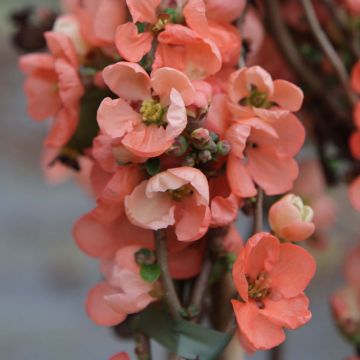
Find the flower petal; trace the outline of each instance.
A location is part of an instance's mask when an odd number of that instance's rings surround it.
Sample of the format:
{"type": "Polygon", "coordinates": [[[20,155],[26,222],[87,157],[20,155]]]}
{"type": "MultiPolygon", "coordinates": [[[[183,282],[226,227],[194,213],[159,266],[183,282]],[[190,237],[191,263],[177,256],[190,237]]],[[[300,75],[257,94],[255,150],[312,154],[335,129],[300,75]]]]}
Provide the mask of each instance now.
{"type": "Polygon", "coordinates": [[[190,198],[182,199],[180,203],[176,208],[175,214],[176,220],[175,228],[175,232],[179,241],[194,241],[199,239],[204,236],[208,229],[210,224],[211,216],[209,207],[206,205],[199,205],[194,198],[197,196],[194,193],[190,198]]]}
{"type": "Polygon", "coordinates": [[[119,312],[115,312],[105,299],[106,296],[112,295],[118,292],[106,283],[99,283],[90,290],[87,297],[86,304],[86,310],[88,315],[97,325],[102,326],[113,326],[118,324],[125,320],[127,316],[125,313],[119,312]]]}
{"type": "Polygon", "coordinates": [[[150,24],[154,24],[157,19],[156,11],[162,0],[126,0],[126,1],[134,23],[141,22],[145,22],[150,24]]]}
{"type": "Polygon", "coordinates": [[[119,25],[116,31],[115,38],[115,44],[118,51],[121,56],[128,61],[135,62],[139,62],[146,54],[150,52],[152,45],[153,37],[152,33],[148,32],[138,33],[138,30],[135,24],[129,22],[123,25],[119,25]]]}
{"type": "Polygon", "coordinates": [[[262,315],[256,305],[252,303],[242,303],[232,299],[232,303],[236,317],[241,336],[245,337],[246,343],[250,344],[253,349],[260,350],[267,350],[275,347],[281,344],[285,339],[285,334],[281,327],[275,324],[262,315]]]}
{"type": "Polygon", "coordinates": [[[300,110],[304,99],[304,95],[301,89],[297,86],[285,80],[274,80],[274,92],[271,100],[283,108],[293,112],[300,110]]]}
{"type": "Polygon", "coordinates": [[[121,138],[128,133],[132,131],[135,124],[141,121],[139,114],[133,110],[131,106],[122,99],[118,99],[114,100],[110,98],[105,98],[100,105],[97,115],[97,119],[100,129],[107,135],[114,139],[117,138],[121,138]]]}
{"type": "Polygon", "coordinates": [[[163,229],[175,224],[175,218],[174,214],[175,210],[175,206],[170,196],[165,193],[154,193],[152,197],[148,198],[145,193],[147,182],[143,181],[140,185],[137,186],[131,194],[125,197],[125,208],[127,216],[130,222],[135,225],[146,229],[150,229],[154,230],[163,229]]]}
{"type": "Polygon", "coordinates": [[[166,136],[169,141],[171,141],[181,134],[186,127],[187,123],[187,115],[185,106],[182,98],[178,91],[173,87],[170,94],[170,105],[167,111],[166,118],[167,119],[166,136]]]}
{"type": "Polygon", "coordinates": [[[279,260],[272,269],[269,275],[271,279],[271,283],[273,294],[278,293],[288,299],[296,296],[302,293],[314,275],[316,268],[316,264],[314,258],[304,249],[299,246],[287,243],[280,245],[280,256],[279,260]]]}
{"type": "Polygon", "coordinates": [[[170,102],[170,98],[172,90],[175,89],[179,92],[186,106],[191,105],[194,101],[195,96],[196,96],[194,87],[190,81],[187,76],[178,70],[168,67],[164,67],[154,71],[151,76],[151,86],[156,94],[160,96],[161,103],[164,105],[168,105],[170,102]]]}
{"type": "Polygon", "coordinates": [[[124,62],[119,62],[117,63],[106,67],[103,71],[103,77],[105,82],[113,92],[117,94],[121,98],[131,101],[145,100],[150,98],[150,78],[143,68],[139,64],[124,62]]]}
{"type": "Polygon", "coordinates": [[[297,296],[289,299],[282,299],[278,301],[273,301],[268,298],[264,300],[265,308],[260,310],[260,313],[269,319],[270,321],[279,326],[285,327],[289,329],[295,329],[307,323],[311,319],[312,315],[308,308],[309,300],[303,293],[297,296]]]}
{"type": "Polygon", "coordinates": [[[191,29],[195,31],[203,37],[208,37],[209,34],[208,23],[206,15],[206,8],[203,0],[189,0],[186,4],[183,9],[183,15],[185,19],[186,23],[191,29]]]}
{"type": "Polygon", "coordinates": [[[251,197],[257,195],[257,190],[252,179],[251,178],[242,160],[235,156],[231,154],[228,158],[227,167],[226,169],[228,182],[232,192],[237,196],[241,198],[251,197]]]}

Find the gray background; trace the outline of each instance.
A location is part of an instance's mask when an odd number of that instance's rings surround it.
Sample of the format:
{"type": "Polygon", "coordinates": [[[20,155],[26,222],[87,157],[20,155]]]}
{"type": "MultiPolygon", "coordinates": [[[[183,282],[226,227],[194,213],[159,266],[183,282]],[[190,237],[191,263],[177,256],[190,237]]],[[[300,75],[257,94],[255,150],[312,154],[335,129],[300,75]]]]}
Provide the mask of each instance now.
{"type": "MultiPolygon", "coordinates": [[[[21,89],[23,78],[17,68],[17,54],[8,41],[10,28],[6,17],[9,11],[29,2],[24,0],[0,0],[0,147],[0,319],[0,360],[104,360],[118,351],[133,349],[130,343],[116,341],[108,330],[93,325],[87,318],[82,307],[87,290],[99,277],[96,262],[80,253],[71,239],[70,232],[73,220],[92,207],[92,202],[83,191],[70,182],[56,187],[46,186],[39,166],[42,142],[46,132],[44,125],[32,122],[26,115],[24,96],[21,89]]],[[[346,244],[355,243],[359,216],[349,208],[346,199],[345,189],[338,189],[333,195],[339,203],[339,217],[336,228],[331,232],[332,244],[326,252],[317,255],[319,264],[318,272],[309,289],[313,318],[310,324],[301,329],[289,333],[286,344],[286,359],[297,360],[309,359],[339,360],[351,355],[352,350],[337,333],[332,323],[327,300],[332,291],[342,284],[339,268],[346,244]]],[[[37,0],[31,3],[48,5],[55,2],[37,0]]],[[[252,359],[265,359],[264,353],[258,353],[252,359]]]]}

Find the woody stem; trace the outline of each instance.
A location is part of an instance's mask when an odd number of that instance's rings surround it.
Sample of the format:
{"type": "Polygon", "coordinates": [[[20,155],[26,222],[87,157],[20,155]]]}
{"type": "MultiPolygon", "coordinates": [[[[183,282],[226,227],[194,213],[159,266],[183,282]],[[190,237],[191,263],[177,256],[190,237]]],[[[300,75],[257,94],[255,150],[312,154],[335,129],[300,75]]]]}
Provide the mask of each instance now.
{"type": "Polygon", "coordinates": [[[161,273],[161,281],[164,293],[164,299],[169,308],[170,313],[175,319],[180,317],[180,312],[182,307],[180,302],[175,288],[174,283],[169,272],[168,265],[168,256],[166,244],[166,232],[163,230],[156,230],[155,233],[155,239],[156,255],[158,263],[160,267],[161,273]]]}
{"type": "Polygon", "coordinates": [[[283,346],[280,345],[271,350],[270,355],[270,360],[282,360],[283,358],[283,346]]]}
{"type": "Polygon", "coordinates": [[[256,200],[255,210],[254,219],[254,234],[255,234],[262,231],[263,227],[263,208],[264,194],[263,190],[259,187],[258,190],[258,194],[256,200]]]}
{"type": "Polygon", "coordinates": [[[139,360],[151,360],[151,355],[150,340],[148,336],[142,333],[136,333],[135,336],[136,345],[135,349],[135,353],[138,359],[139,360]]]}

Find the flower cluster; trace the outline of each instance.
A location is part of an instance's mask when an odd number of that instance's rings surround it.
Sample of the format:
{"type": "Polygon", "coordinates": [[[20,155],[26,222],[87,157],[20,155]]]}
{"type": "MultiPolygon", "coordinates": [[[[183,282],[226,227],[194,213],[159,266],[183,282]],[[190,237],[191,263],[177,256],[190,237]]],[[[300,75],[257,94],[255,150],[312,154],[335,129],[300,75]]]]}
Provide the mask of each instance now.
{"type": "MultiPolygon", "coordinates": [[[[24,55],[19,64],[27,77],[25,85],[30,115],[39,121],[54,117],[45,145],[48,152],[55,154],[49,163],[54,166],[60,163],[87,174],[86,181],[96,200],[95,208],[78,219],[73,229],[73,235],[80,249],[89,256],[98,259],[103,280],[90,290],[86,304],[88,315],[98,325],[111,326],[121,323],[131,314],[139,313],[152,303],[164,300],[166,292],[156,239],[160,235],[166,238],[167,264],[171,280],[194,278],[199,274],[208,251],[212,229],[223,228],[225,235],[216,246],[216,253],[233,252],[237,257],[233,270],[233,278],[240,297],[233,304],[242,341],[249,350],[273,348],[285,339],[282,327],[294,329],[309,321],[308,300],[303,292],[315,272],[314,260],[302,247],[290,243],[304,240],[314,233],[311,208],[304,205],[301,199],[291,194],[284,197],[270,209],[270,224],[275,235],[258,232],[243,246],[234,224],[240,208],[262,192],[269,196],[283,194],[291,190],[299,171],[295,157],[304,143],[305,129],[294,113],[302,107],[303,94],[300,88],[285,80],[273,80],[270,74],[259,65],[237,68],[243,44],[241,32],[232,24],[244,11],[245,1],[161,0],[92,1],[68,0],[66,6],[68,12],[57,19],[53,29],[45,35],[50,54],[24,55]],[[91,163],[83,166],[84,159],[91,163]]],[[[124,359],[128,356],[121,353],[112,359],[124,359]]]]}

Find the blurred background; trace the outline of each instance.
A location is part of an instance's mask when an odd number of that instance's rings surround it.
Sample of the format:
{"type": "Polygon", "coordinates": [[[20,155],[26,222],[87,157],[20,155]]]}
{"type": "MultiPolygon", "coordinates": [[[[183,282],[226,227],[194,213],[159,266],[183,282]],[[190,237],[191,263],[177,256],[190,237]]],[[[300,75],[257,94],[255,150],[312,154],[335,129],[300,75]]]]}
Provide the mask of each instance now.
{"type": "MultiPolygon", "coordinates": [[[[90,360],[106,360],[111,355],[122,350],[132,352],[132,346],[125,341],[121,342],[113,336],[110,330],[97,327],[88,320],[83,305],[88,288],[100,278],[96,262],[82,255],[71,238],[71,228],[75,219],[92,207],[92,200],[71,181],[55,187],[46,184],[40,165],[42,144],[46,131],[45,126],[31,121],[26,114],[26,101],[22,89],[23,76],[17,68],[18,53],[10,42],[14,29],[9,18],[11,13],[31,4],[27,0],[0,0],[0,110],[1,116],[0,139],[1,187],[0,219],[0,360],[61,360],[65,359],[90,360]]],[[[306,326],[294,332],[289,332],[285,348],[285,359],[297,360],[310,359],[323,360],[342,359],[352,354],[352,349],[339,335],[332,322],[328,304],[328,297],[337,288],[342,286],[341,263],[347,248],[358,241],[356,234],[359,230],[359,215],[350,209],[346,196],[346,189],[340,188],[331,194],[339,205],[336,225],[329,235],[331,242],[326,250],[313,252],[318,260],[318,272],[308,291],[314,319],[306,326]]],[[[31,5],[44,5],[56,9],[56,0],[32,0],[31,5]]],[[[251,358],[259,360],[267,358],[260,352],[251,358]]]]}

